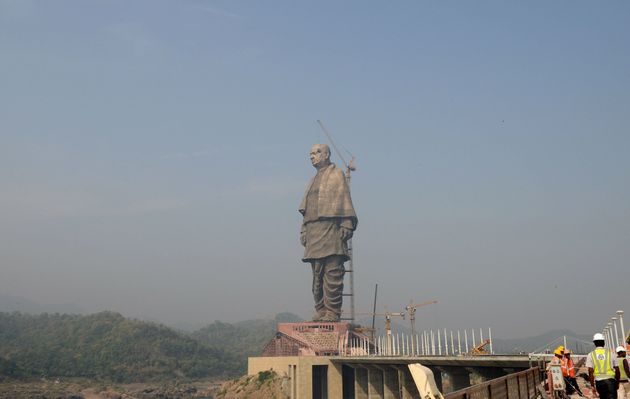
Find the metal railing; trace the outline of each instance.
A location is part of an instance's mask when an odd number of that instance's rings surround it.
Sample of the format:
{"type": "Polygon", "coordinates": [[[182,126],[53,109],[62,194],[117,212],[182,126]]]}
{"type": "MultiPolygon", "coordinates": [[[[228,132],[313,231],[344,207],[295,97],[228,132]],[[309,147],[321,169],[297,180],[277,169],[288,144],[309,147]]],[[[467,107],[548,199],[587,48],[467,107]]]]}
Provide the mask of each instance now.
{"type": "Polygon", "coordinates": [[[535,398],[538,394],[538,387],[541,381],[541,373],[539,367],[534,367],[527,370],[511,374],[463,389],[443,395],[445,399],[530,399],[535,398]]]}
{"type": "MultiPolygon", "coordinates": [[[[373,341],[367,338],[350,337],[348,333],[339,336],[338,351],[340,356],[451,356],[470,355],[468,337],[466,333],[466,341],[459,341],[460,333],[454,339],[454,334],[450,334],[450,343],[446,330],[440,330],[439,334],[429,331],[424,331],[419,334],[412,335],[403,333],[390,334],[374,337],[373,341]]],[[[489,351],[485,354],[494,354],[492,347],[492,340],[485,340],[489,345],[489,351]]],[[[483,344],[473,340],[470,349],[483,344]]],[[[480,339],[483,337],[480,330],[480,339]]]]}

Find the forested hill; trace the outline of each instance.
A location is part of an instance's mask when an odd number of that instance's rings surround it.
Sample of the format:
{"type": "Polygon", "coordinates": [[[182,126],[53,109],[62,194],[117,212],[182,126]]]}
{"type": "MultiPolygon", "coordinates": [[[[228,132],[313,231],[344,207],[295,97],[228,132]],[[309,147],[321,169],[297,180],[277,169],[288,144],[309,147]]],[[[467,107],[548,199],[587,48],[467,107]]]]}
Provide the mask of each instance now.
{"type": "Polygon", "coordinates": [[[290,313],[280,313],[273,319],[264,319],[243,321],[232,324],[217,321],[192,333],[192,337],[203,343],[221,348],[236,356],[238,360],[239,371],[246,372],[247,362],[247,358],[251,356],[258,356],[264,347],[275,335],[277,328],[277,323],[288,322],[298,322],[303,321],[300,317],[290,313]]]}
{"type": "Polygon", "coordinates": [[[202,378],[216,376],[234,376],[241,372],[242,365],[233,355],[226,351],[198,341],[184,334],[164,326],[125,318],[118,313],[102,312],[88,316],[51,314],[29,315],[18,313],[0,313],[0,377],[77,377],[100,378],[121,382],[154,380],[173,378],[202,378]]]}

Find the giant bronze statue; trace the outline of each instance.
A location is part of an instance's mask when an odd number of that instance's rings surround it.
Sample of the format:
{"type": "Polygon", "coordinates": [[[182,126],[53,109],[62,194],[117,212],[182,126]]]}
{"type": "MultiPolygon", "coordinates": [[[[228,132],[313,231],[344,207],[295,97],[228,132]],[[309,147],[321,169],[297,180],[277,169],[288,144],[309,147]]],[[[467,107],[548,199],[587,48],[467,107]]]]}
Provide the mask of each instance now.
{"type": "Polygon", "coordinates": [[[348,186],[343,172],[330,161],[330,148],[323,144],[315,144],[310,151],[310,159],[317,172],[307,186],[299,211],[303,216],[300,239],[305,249],[303,261],[311,263],[313,276],[312,287],[316,312],[313,320],[335,322],[340,320],[343,294],[344,262],[349,260],[347,241],[352,237],[358,221],[353,206],[348,186]]]}

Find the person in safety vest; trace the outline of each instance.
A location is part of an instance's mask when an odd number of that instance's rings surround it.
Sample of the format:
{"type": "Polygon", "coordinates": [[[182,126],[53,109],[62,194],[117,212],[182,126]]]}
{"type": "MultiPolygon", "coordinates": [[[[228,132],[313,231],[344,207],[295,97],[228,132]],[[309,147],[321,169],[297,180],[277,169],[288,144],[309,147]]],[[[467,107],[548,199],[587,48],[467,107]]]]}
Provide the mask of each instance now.
{"type": "Polygon", "coordinates": [[[583,395],[580,389],[577,382],[576,378],[576,374],[573,360],[571,358],[571,350],[565,349],[564,353],[564,357],[562,361],[561,365],[563,376],[565,380],[566,390],[567,395],[572,395],[576,390],[582,397],[583,395]]]}
{"type": "Polygon", "coordinates": [[[619,365],[619,371],[620,375],[618,392],[618,399],[625,399],[630,397],[630,383],[628,380],[628,375],[630,375],[630,372],[628,364],[628,359],[626,359],[626,349],[622,346],[618,346],[616,349],[619,365]]]}
{"type": "Polygon", "coordinates": [[[554,356],[555,357],[551,358],[550,362],[547,367],[549,370],[549,366],[553,364],[562,364],[565,347],[561,345],[554,350],[554,356]]]}
{"type": "Polygon", "coordinates": [[[617,399],[617,391],[619,383],[620,375],[618,359],[608,350],[604,348],[605,344],[604,334],[598,333],[593,336],[593,342],[596,348],[586,356],[586,366],[589,372],[589,380],[592,388],[594,388],[593,393],[594,397],[598,396],[602,399],[617,399]]]}
{"type": "Polygon", "coordinates": [[[553,394],[554,388],[553,389],[552,365],[561,365],[564,352],[564,346],[560,345],[554,351],[554,355],[549,362],[546,367],[547,375],[547,383],[550,394],[553,394]]]}

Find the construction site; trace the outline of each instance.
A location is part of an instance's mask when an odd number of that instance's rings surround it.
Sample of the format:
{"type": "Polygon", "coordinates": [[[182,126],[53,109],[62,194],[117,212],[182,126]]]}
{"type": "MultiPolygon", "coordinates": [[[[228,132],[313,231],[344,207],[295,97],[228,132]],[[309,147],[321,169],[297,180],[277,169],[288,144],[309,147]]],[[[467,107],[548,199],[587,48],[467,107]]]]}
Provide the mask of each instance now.
{"type": "MultiPolygon", "coordinates": [[[[536,352],[524,354],[496,354],[492,348],[492,339],[488,330],[488,338],[483,338],[483,330],[473,339],[473,331],[424,331],[411,334],[393,334],[388,329],[385,335],[375,336],[371,328],[361,328],[346,322],[332,323],[305,322],[301,323],[279,323],[277,334],[265,347],[260,357],[249,357],[248,375],[256,375],[261,372],[274,371],[285,378],[286,395],[290,398],[385,398],[389,399],[434,398],[532,399],[536,397],[549,398],[567,398],[564,380],[554,381],[545,373],[553,355],[550,348],[565,343],[568,337],[559,337],[536,352]]],[[[630,336],[623,333],[623,311],[618,310],[601,332],[606,338],[606,350],[612,352],[617,345],[628,345],[630,336]]],[[[586,353],[573,353],[573,359],[577,372],[580,391],[590,398],[591,389],[586,378],[588,371],[585,367],[586,353]]],[[[391,327],[390,318],[386,318],[387,326],[391,327]]]]}

